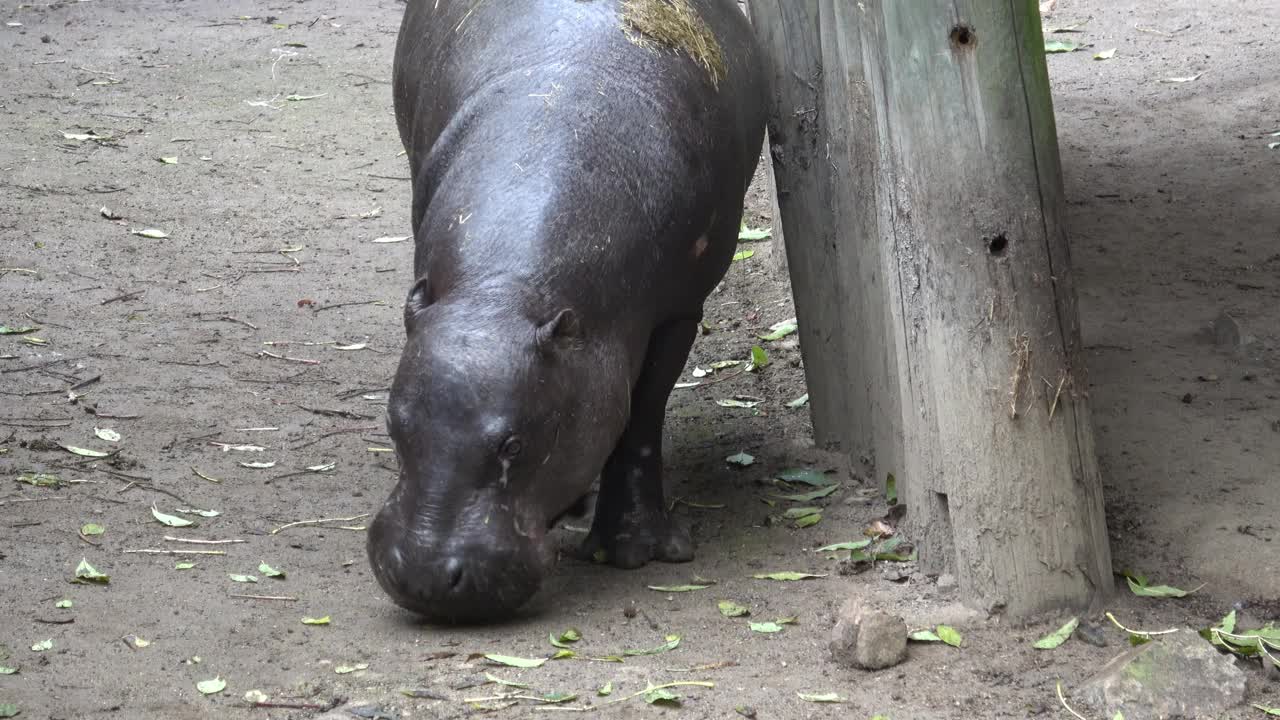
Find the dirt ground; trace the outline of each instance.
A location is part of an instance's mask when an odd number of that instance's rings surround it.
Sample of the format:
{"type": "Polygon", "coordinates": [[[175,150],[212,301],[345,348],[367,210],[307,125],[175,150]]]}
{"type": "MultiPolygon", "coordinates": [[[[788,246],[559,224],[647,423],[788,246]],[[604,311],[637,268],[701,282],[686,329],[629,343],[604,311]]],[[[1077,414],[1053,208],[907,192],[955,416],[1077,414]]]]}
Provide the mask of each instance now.
{"type": "MultiPolygon", "coordinates": [[[[762,718],[838,717],[945,718],[1065,717],[1054,686],[1072,691],[1126,645],[1123,633],[1095,615],[1107,648],[1072,640],[1053,652],[1030,647],[1065,616],[1018,629],[963,611],[949,586],[893,561],[851,576],[817,546],[854,539],[887,509],[879,494],[812,446],[806,409],[787,406],[805,391],[795,336],[766,345],[772,364],[754,374],[722,370],[672,394],[666,464],[700,547],[694,563],[624,572],[566,558],[527,616],[487,629],[425,627],[387,601],[366,567],[362,526],[394,483],[382,409],[402,338],[401,304],[410,282],[411,244],[374,241],[407,234],[409,194],[387,84],[401,3],[211,0],[21,4],[4,0],[0,15],[0,324],[38,331],[0,336],[0,661],[0,705],[15,703],[24,718],[308,718],[340,702],[371,717],[463,718],[507,691],[484,674],[531,684],[526,693],[576,692],[569,708],[628,697],[652,683],[710,681],[715,687],[677,686],[683,707],[670,710],[635,697],[603,709],[611,716],[731,717],[743,705],[762,718]],[[856,593],[902,614],[913,629],[949,623],[964,633],[962,648],[912,643],[906,663],[876,674],[841,669],[828,661],[825,639],[837,608],[856,593]],[[779,470],[833,468],[841,484],[812,528],[770,520],[794,503],[764,504],[779,470]],[[531,669],[492,667],[477,652],[545,659],[554,652],[547,635],[579,628],[578,655],[531,669]],[[615,663],[581,660],[660,646],[671,633],[682,637],[676,648],[615,663]],[[111,578],[108,585],[69,583],[82,559],[111,578]],[[752,579],[752,574],[788,570],[827,575],[799,583],[752,579]],[[647,588],[713,579],[710,589],[678,594],[647,588]],[[724,598],[750,607],[750,618],[723,618],[716,606],[724,598]],[[754,633],[747,624],[795,616],[778,634],[754,633]],[[284,707],[250,707],[243,695],[256,688],[284,707]],[[151,509],[196,521],[189,527],[162,526],[151,509]],[[56,488],[17,482],[33,473],[57,474],[56,488]],[[843,704],[808,703],[797,694],[839,693],[843,704]],[[753,409],[717,405],[736,395],[760,399],[753,409]],[[205,697],[196,683],[218,678],[226,690],[205,697]],[[108,458],[77,457],[61,445],[113,453],[108,458]],[[745,469],[724,462],[740,451],[756,459],[745,469]],[[241,541],[208,546],[166,538],[241,541]],[[219,511],[215,518],[176,512],[181,508],[219,511]],[[174,556],[135,550],[224,552],[174,556]],[[102,525],[102,535],[80,535],[84,523],[102,525]],[[289,522],[341,518],[279,530],[289,522]],[[260,562],[287,573],[270,579],[260,562]]],[[[1050,58],[1115,568],[1134,568],[1162,583],[1201,590],[1182,600],[1144,600],[1121,591],[1107,607],[1132,628],[1207,627],[1235,607],[1246,624],[1280,619],[1280,387],[1280,204],[1270,132],[1280,130],[1280,77],[1274,70],[1275,7],[1266,0],[1061,0],[1047,26],[1089,21],[1071,38],[1090,47],[1050,58]],[[1212,322],[1227,309],[1245,336],[1238,349],[1216,343],[1212,322]]],[[[715,361],[746,359],[758,333],[792,315],[789,288],[764,272],[771,243],[758,242],[707,304],[709,333],[698,340],[685,381],[715,361]]],[[[1280,706],[1280,685],[1249,665],[1250,701],[1280,706]]],[[[759,185],[748,208],[752,226],[768,223],[759,185]]],[[[494,717],[544,716],[526,699],[494,717]]],[[[582,537],[574,525],[562,530],[565,544],[582,537]]],[[[1228,718],[1261,716],[1242,706],[1228,718]]]]}

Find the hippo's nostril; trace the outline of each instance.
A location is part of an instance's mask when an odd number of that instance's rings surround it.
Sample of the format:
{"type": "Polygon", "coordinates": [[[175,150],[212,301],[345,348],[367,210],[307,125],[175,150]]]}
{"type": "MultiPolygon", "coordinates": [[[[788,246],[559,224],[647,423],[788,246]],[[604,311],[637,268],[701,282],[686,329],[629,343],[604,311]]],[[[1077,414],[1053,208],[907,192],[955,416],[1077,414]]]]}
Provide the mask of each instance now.
{"type": "Polygon", "coordinates": [[[463,564],[457,557],[451,557],[446,560],[444,564],[444,571],[448,581],[450,588],[456,589],[461,583],[463,579],[463,564]]]}

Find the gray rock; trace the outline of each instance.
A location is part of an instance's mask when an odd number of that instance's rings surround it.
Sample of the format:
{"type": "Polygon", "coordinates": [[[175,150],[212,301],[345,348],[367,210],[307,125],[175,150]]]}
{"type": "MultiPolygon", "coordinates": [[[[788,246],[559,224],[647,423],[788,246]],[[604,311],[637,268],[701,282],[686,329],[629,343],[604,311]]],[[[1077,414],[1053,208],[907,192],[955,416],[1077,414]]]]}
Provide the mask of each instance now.
{"type": "Polygon", "coordinates": [[[948,573],[944,573],[939,575],[936,582],[937,589],[941,592],[946,593],[956,589],[958,585],[958,582],[954,575],[948,573]]]}
{"type": "Polygon", "coordinates": [[[869,670],[876,670],[891,667],[903,661],[906,656],[907,628],[902,618],[865,605],[859,598],[853,598],[846,602],[839,612],[837,621],[831,632],[829,647],[834,661],[841,665],[869,670]]]}
{"type": "Polygon", "coordinates": [[[1222,311],[1213,323],[1215,342],[1220,348],[1233,350],[1241,346],[1243,336],[1239,321],[1230,315],[1226,311],[1222,311]]]}
{"type": "Polygon", "coordinates": [[[1194,631],[1185,629],[1171,635],[1161,636],[1143,645],[1132,648],[1111,660],[1080,690],[1084,700],[1103,709],[1108,718],[1121,711],[1127,720],[1150,720],[1219,718],[1227,709],[1244,702],[1247,676],[1236,665],[1232,656],[1221,653],[1194,631]]]}

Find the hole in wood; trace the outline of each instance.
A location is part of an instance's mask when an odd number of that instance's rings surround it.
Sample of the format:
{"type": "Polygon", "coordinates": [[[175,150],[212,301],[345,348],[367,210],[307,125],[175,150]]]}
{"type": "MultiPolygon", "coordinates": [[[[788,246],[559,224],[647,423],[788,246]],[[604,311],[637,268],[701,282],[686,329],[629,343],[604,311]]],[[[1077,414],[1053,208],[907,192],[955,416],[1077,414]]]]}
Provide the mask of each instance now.
{"type": "Polygon", "coordinates": [[[959,24],[952,28],[950,38],[954,49],[968,49],[976,44],[976,32],[969,26],[965,24],[959,24]]]}
{"type": "Polygon", "coordinates": [[[996,257],[1002,256],[1005,252],[1008,246],[1008,239],[1004,233],[1000,233],[994,236],[984,238],[989,254],[996,257]]]}

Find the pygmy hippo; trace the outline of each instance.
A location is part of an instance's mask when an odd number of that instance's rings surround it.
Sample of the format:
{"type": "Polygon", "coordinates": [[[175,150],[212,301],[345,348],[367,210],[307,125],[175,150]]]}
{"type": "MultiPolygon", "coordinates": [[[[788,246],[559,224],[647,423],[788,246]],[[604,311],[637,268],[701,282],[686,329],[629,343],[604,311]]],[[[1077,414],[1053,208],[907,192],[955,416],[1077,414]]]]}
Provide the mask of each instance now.
{"type": "Polygon", "coordinates": [[[547,531],[599,483],[594,519],[583,550],[624,569],[655,561],[682,562],[694,556],[689,532],[673,524],[664,505],[661,442],[665,405],[696,337],[705,299],[726,272],[735,250],[745,195],[762,147],[767,100],[762,56],[736,0],[409,0],[394,53],[394,112],[411,171],[415,279],[404,306],[406,341],[390,394],[387,423],[401,466],[397,484],[369,528],[367,549],[374,575],[395,603],[438,622],[480,622],[510,617],[535,594],[557,557],[547,531]]]}

